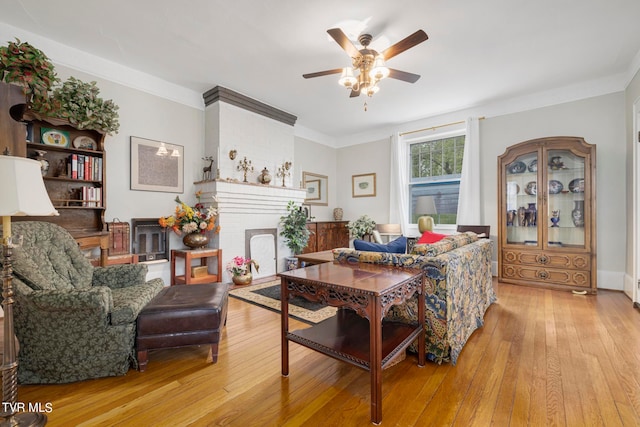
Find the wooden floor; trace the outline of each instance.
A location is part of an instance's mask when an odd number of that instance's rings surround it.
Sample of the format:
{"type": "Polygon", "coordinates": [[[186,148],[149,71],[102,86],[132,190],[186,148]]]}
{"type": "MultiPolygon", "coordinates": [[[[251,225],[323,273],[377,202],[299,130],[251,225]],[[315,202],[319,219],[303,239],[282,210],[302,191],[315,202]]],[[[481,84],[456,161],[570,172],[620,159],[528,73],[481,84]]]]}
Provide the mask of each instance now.
{"type": "MultiPolygon", "coordinates": [[[[496,283],[499,301],[487,311],[484,326],[472,335],[455,366],[428,364],[423,368],[416,367],[416,357],[411,354],[403,361],[383,372],[383,425],[390,426],[527,426],[595,426],[640,425],[640,313],[623,293],[603,290],[596,296],[577,296],[567,292],[547,291],[496,283]]],[[[126,376],[87,381],[67,385],[19,386],[18,401],[50,405],[49,426],[105,425],[148,426],[369,426],[369,373],[291,343],[290,376],[284,379],[280,374],[280,325],[279,314],[230,298],[228,322],[223,336],[218,363],[211,366],[207,346],[151,352],[147,372],[141,373],[131,370],[126,376]]],[[[291,328],[306,327],[301,322],[290,321],[291,328]]]]}

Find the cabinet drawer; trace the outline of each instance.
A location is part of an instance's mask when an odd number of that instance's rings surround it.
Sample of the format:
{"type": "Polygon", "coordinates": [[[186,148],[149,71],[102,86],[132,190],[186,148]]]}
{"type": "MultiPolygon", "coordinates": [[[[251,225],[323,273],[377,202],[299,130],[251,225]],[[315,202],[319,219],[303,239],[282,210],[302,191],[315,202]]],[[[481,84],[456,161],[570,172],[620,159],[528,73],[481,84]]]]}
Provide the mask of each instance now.
{"type": "Polygon", "coordinates": [[[525,265],[552,268],[572,269],[581,270],[591,270],[590,259],[590,255],[583,253],[572,253],[540,251],[526,251],[506,249],[502,253],[502,259],[505,264],[525,265]]]}
{"type": "Polygon", "coordinates": [[[503,279],[530,281],[534,281],[542,284],[546,283],[551,284],[583,287],[587,288],[590,287],[591,279],[589,271],[570,270],[566,270],[517,264],[509,264],[505,263],[502,267],[502,275],[503,279]]]}

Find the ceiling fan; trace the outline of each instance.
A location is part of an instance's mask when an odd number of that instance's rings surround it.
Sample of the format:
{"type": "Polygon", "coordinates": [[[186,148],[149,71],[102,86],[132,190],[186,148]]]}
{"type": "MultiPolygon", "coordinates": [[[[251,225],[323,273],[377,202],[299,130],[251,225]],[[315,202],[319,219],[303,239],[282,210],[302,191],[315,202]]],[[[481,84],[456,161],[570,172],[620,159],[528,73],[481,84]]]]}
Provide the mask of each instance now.
{"type": "Polygon", "coordinates": [[[386,49],[380,53],[368,47],[372,39],[371,34],[362,34],[358,37],[358,41],[362,45],[362,49],[357,49],[341,29],[333,28],[326,31],[347,53],[352,59],[352,67],[340,68],[305,74],[303,78],[312,78],[334,74],[341,74],[339,81],[341,85],[351,90],[350,97],[357,97],[362,92],[369,96],[371,96],[379,91],[378,81],[388,77],[411,83],[415,82],[421,77],[419,75],[386,67],[386,61],[428,39],[427,35],[423,30],[419,30],[386,49]],[[358,75],[354,75],[354,70],[358,70],[358,75]]]}

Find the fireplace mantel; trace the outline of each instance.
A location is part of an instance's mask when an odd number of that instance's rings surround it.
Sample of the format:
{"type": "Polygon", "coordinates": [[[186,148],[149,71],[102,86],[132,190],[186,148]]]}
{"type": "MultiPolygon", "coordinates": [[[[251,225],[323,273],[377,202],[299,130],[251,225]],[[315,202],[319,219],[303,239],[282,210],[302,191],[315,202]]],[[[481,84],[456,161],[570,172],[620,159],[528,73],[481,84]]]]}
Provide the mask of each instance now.
{"type": "Polygon", "coordinates": [[[196,190],[202,191],[201,199],[205,205],[214,195],[217,201],[212,204],[217,207],[221,217],[227,214],[238,214],[253,213],[285,215],[288,202],[293,201],[297,204],[303,204],[306,194],[306,190],[302,189],[260,184],[247,183],[231,180],[211,180],[195,182],[196,190]]]}
{"type": "MultiPolygon", "coordinates": [[[[280,217],[287,214],[287,205],[291,200],[297,205],[303,204],[306,194],[306,189],[238,182],[240,181],[218,179],[195,182],[195,189],[202,192],[200,200],[206,205],[210,203],[217,208],[220,231],[214,240],[214,245],[223,249],[223,267],[235,256],[249,256],[245,252],[245,230],[274,228],[279,230],[280,217]]],[[[284,257],[290,255],[290,251],[284,243],[279,235],[277,241],[278,271],[283,271],[285,263],[284,257]]],[[[224,272],[225,280],[230,280],[227,272],[224,272]]]]}

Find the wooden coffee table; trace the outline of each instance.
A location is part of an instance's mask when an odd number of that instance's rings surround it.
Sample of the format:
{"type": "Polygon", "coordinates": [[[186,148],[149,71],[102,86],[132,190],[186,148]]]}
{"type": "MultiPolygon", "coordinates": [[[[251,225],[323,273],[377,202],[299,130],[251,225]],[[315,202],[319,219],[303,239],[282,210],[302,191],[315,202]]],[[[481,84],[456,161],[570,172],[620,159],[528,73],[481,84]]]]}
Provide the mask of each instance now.
{"type": "Polygon", "coordinates": [[[406,269],[363,263],[351,264],[323,263],[304,268],[281,273],[281,307],[282,376],[289,376],[289,359],[288,344],[292,341],[327,355],[370,371],[371,381],[371,421],[378,425],[382,419],[382,369],[418,338],[418,366],[425,366],[425,336],[424,331],[425,311],[424,278],[420,270],[406,269]],[[290,297],[299,295],[309,300],[341,308],[336,315],[309,328],[290,332],[288,324],[288,302],[290,297]],[[412,324],[382,320],[391,306],[405,302],[416,293],[418,294],[418,323],[412,324]]]}

